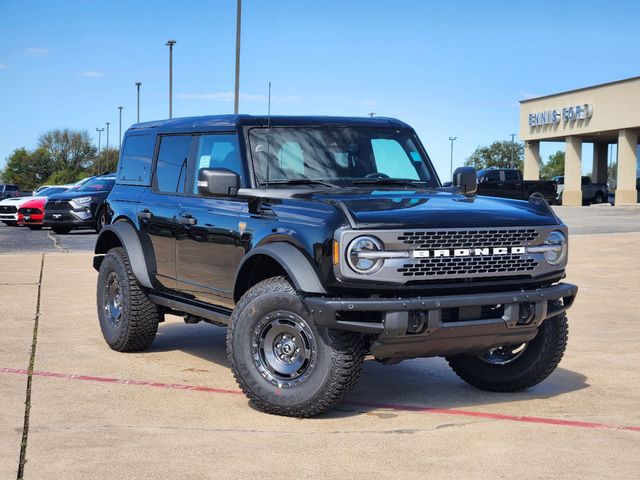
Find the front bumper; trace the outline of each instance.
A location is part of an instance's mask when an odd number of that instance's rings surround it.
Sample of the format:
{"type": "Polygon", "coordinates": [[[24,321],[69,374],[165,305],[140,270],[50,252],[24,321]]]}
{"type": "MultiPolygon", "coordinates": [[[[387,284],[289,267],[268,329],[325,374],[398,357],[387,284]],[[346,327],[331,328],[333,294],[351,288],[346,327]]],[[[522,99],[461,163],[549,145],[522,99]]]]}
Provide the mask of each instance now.
{"type": "Polygon", "coordinates": [[[74,210],[67,210],[45,211],[43,221],[44,226],[51,227],[59,226],[62,227],[71,227],[75,228],[86,227],[90,227],[95,224],[95,220],[91,211],[87,209],[82,211],[74,210]]]}
{"type": "Polygon", "coordinates": [[[4,213],[0,214],[0,221],[18,222],[18,214],[16,213],[4,213]]]}
{"type": "Polygon", "coordinates": [[[558,315],[570,307],[577,293],[577,286],[563,283],[544,288],[494,293],[402,298],[351,298],[306,297],[305,301],[316,324],[328,328],[358,332],[376,335],[369,351],[376,357],[384,359],[435,356],[446,356],[464,353],[479,353],[495,347],[527,342],[534,338],[541,323],[548,318],[558,315]]]}

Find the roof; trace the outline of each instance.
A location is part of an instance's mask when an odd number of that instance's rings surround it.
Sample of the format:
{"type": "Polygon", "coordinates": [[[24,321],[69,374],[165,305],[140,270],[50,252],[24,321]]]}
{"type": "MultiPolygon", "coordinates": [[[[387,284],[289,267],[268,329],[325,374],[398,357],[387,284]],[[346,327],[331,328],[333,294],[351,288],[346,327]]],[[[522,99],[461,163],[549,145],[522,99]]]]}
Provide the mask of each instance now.
{"type": "Polygon", "coordinates": [[[384,127],[412,128],[405,123],[393,118],[381,117],[349,117],[327,116],[271,116],[269,120],[268,116],[237,115],[226,114],[228,115],[218,115],[176,118],[139,123],[132,125],[129,130],[136,130],[157,129],[162,132],[169,131],[188,131],[197,130],[201,131],[214,130],[233,130],[241,126],[266,126],[270,120],[271,126],[307,126],[305,125],[384,127]]]}
{"type": "Polygon", "coordinates": [[[553,97],[592,89],[607,86],[634,81],[640,80],[640,76],[637,76],[628,78],[609,82],[589,86],[546,95],[534,97],[522,100],[518,103],[525,103],[553,97]]]}

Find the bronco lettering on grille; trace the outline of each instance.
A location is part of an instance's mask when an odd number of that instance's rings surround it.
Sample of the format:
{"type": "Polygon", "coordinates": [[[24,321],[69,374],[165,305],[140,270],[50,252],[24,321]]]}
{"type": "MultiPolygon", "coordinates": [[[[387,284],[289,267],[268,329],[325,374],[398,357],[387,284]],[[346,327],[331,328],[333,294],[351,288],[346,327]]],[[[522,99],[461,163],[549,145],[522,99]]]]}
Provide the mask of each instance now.
{"type": "Polygon", "coordinates": [[[451,257],[465,257],[474,256],[497,255],[504,255],[525,254],[525,247],[518,246],[516,247],[504,247],[482,248],[467,248],[445,249],[421,250],[414,250],[412,253],[414,258],[428,258],[451,257]]]}

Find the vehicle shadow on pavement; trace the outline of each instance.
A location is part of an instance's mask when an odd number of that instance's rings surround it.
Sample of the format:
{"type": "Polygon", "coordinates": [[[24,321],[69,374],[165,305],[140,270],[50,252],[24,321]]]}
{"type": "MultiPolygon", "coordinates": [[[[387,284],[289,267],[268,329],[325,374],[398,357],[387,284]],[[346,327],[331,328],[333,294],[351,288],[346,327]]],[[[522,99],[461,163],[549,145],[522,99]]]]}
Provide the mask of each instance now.
{"type": "MultiPolygon", "coordinates": [[[[412,359],[393,366],[384,365],[369,357],[365,361],[359,382],[345,402],[319,418],[331,418],[361,414],[374,409],[374,404],[386,404],[392,412],[394,404],[401,410],[405,406],[451,409],[482,406],[550,398],[588,388],[587,377],[579,373],[560,367],[540,384],[524,391],[512,393],[485,392],[468,385],[456,376],[443,358],[412,359]],[[357,402],[358,406],[350,405],[348,401],[357,402]],[[372,407],[368,408],[365,403],[371,403],[372,407]]],[[[181,351],[228,368],[225,343],[226,329],[206,324],[190,325],[175,323],[161,324],[156,338],[148,352],[181,351]]]]}

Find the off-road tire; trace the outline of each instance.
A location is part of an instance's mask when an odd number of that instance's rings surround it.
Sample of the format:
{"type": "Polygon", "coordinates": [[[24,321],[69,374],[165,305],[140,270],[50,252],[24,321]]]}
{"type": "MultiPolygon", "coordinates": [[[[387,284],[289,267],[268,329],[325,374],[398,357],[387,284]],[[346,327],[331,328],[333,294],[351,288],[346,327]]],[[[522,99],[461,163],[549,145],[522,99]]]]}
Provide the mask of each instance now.
{"type": "Polygon", "coordinates": [[[597,192],[595,196],[594,195],[594,199],[593,203],[595,204],[599,204],[604,203],[604,196],[601,192],[597,192]]]}
{"type": "Polygon", "coordinates": [[[161,317],[159,307],[151,302],[139,284],[132,272],[127,254],[123,248],[119,247],[110,249],[101,263],[97,283],[97,307],[100,326],[106,342],[114,350],[122,352],[142,351],[150,347],[155,337],[161,317]],[[115,273],[121,287],[122,295],[122,311],[119,322],[115,325],[110,322],[108,314],[105,308],[106,290],[106,283],[110,273],[115,273]]]}
{"type": "Polygon", "coordinates": [[[71,228],[67,227],[52,227],[52,229],[55,233],[60,235],[64,235],[68,234],[71,230],[71,228]]]}
{"type": "Polygon", "coordinates": [[[266,413],[296,417],[310,417],[320,414],[343,400],[358,380],[368,343],[362,335],[322,328],[315,325],[299,294],[285,277],[274,277],[258,283],[243,295],[232,314],[227,334],[227,356],[236,381],[251,403],[266,413]],[[280,388],[263,377],[255,363],[252,351],[253,332],[263,317],[278,311],[290,312],[300,317],[312,331],[316,342],[316,364],[306,380],[296,385],[280,388]]]}
{"type": "Polygon", "coordinates": [[[27,227],[31,230],[40,230],[44,227],[41,225],[27,225],[27,227]]]}
{"type": "Polygon", "coordinates": [[[487,363],[476,356],[462,355],[447,357],[447,361],[456,374],[464,381],[480,389],[495,392],[514,392],[531,387],[543,381],[555,370],[563,356],[567,344],[568,334],[568,325],[565,313],[558,316],[545,320],[539,328],[537,336],[529,342],[521,356],[504,365],[492,364],[487,363]]]}

